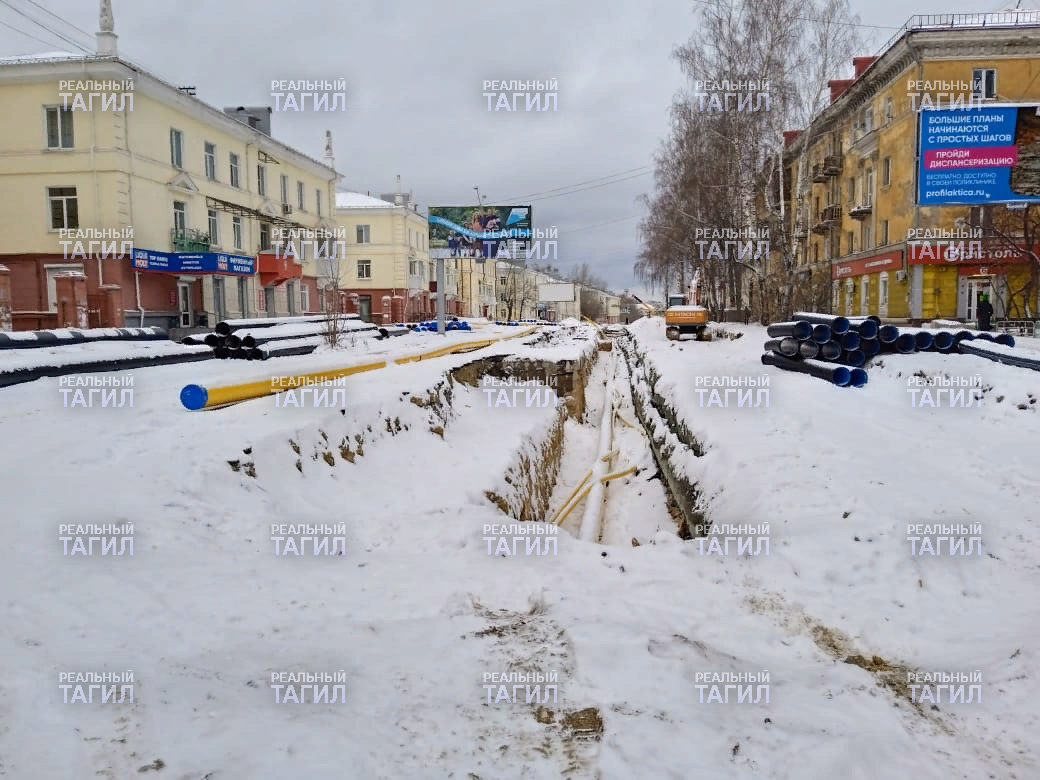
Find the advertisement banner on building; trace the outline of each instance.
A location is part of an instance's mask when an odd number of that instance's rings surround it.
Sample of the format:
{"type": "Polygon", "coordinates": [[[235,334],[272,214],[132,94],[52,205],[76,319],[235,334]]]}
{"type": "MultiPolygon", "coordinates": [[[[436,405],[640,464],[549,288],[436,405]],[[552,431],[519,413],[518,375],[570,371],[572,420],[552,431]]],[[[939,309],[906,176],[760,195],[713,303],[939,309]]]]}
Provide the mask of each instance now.
{"type": "Polygon", "coordinates": [[[832,264],[832,279],[836,279],[898,269],[902,268],[902,250],[897,250],[851,261],[839,262],[832,264]]]}
{"type": "Polygon", "coordinates": [[[1040,199],[1040,106],[1034,104],[993,104],[965,109],[921,110],[919,133],[918,204],[923,205],[968,205],[1035,202],[1040,199]]]}
{"type": "MultiPolygon", "coordinates": [[[[917,265],[944,264],[1001,266],[1022,264],[1029,261],[1029,255],[1024,245],[1013,246],[1004,241],[992,239],[985,239],[975,241],[957,240],[907,241],[908,264],[917,265]]],[[[1040,258],[1040,245],[1036,245],[1033,251],[1040,258]]]]}
{"type": "Polygon", "coordinates": [[[133,270],[188,274],[200,274],[207,273],[252,276],[255,272],[255,260],[251,257],[219,253],[188,253],[166,252],[155,250],[133,248],[133,270]]]}
{"type": "Polygon", "coordinates": [[[530,206],[430,206],[428,215],[429,227],[429,245],[432,256],[467,257],[487,258],[497,256],[499,243],[514,241],[522,243],[532,239],[532,214],[530,206]]]}

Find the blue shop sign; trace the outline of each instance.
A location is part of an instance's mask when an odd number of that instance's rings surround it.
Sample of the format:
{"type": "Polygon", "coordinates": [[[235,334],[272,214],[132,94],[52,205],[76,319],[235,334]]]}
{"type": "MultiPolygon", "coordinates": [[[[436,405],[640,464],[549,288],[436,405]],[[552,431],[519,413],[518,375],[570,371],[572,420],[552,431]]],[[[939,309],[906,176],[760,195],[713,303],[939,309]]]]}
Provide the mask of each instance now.
{"type": "Polygon", "coordinates": [[[134,248],[133,253],[133,268],[136,270],[191,274],[209,273],[247,275],[255,275],[255,259],[251,257],[212,252],[200,253],[180,253],[134,248]]]}

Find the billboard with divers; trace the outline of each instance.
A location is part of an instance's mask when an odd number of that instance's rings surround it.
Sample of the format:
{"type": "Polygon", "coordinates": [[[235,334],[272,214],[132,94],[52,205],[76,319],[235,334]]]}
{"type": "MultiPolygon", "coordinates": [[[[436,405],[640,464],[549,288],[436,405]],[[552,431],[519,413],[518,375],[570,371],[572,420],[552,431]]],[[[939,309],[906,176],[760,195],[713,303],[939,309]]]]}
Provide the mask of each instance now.
{"type": "Polygon", "coordinates": [[[496,257],[500,243],[509,241],[526,242],[532,237],[531,206],[493,206],[483,205],[479,206],[429,206],[429,247],[433,256],[471,257],[482,258],[496,257]]]}
{"type": "Polygon", "coordinates": [[[918,205],[977,205],[981,204],[1040,201],[1040,105],[992,104],[965,109],[921,110],[919,131],[918,205]]]}

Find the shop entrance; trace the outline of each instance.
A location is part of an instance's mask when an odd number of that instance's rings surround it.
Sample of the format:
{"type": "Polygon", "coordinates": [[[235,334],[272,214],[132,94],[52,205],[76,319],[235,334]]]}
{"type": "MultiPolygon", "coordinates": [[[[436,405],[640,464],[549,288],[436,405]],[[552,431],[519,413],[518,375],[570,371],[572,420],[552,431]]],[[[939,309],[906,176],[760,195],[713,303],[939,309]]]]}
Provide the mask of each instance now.
{"type": "Polygon", "coordinates": [[[977,320],[978,305],[983,295],[988,295],[991,304],[995,305],[993,294],[992,276],[979,277],[969,277],[967,281],[967,287],[968,291],[967,300],[967,320],[977,320]]]}

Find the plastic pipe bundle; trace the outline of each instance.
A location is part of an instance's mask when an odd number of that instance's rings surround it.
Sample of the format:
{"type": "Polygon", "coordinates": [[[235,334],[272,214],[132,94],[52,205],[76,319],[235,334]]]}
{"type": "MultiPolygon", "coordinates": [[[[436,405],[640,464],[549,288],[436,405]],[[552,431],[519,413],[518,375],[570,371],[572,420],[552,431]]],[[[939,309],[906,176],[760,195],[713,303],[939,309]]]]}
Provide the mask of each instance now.
{"type": "Polygon", "coordinates": [[[851,323],[850,329],[858,332],[862,339],[873,339],[877,338],[879,326],[872,320],[865,320],[851,323]]]}
{"type": "Polygon", "coordinates": [[[840,336],[838,340],[844,350],[851,351],[859,348],[861,340],[860,334],[854,330],[850,330],[840,336]]]}
{"type": "Polygon", "coordinates": [[[764,348],[769,351],[775,352],[787,357],[792,357],[798,355],[800,342],[796,339],[791,337],[770,340],[764,343],[764,348]]]}
{"type": "Polygon", "coordinates": [[[828,325],[836,336],[841,335],[848,331],[850,326],[850,320],[844,316],[836,315],[822,314],[810,312],[797,312],[793,315],[796,320],[805,321],[814,324],[821,324],[828,325]]]}
{"type": "MultiPolygon", "coordinates": [[[[883,352],[893,352],[901,354],[911,354],[917,350],[917,342],[914,334],[908,333],[899,333],[894,341],[886,342],[881,338],[883,352]]],[[[883,326],[882,331],[889,326],[883,326]]]]}
{"type": "Polygon", "coordinates": [[[880,353],[881,347],[880,342],[876,339],[861,339],[859,348],[868,360],[880,353]]]}
{"type": "Polygon", "coordinates": [[[855,367],[859,367],[863,366],[866,360],[865,354],[860,350],[856,349],[857,350],[843,350],[841,358],[841,362],[847,365],[855,367]]]}
{"type": "Polygon", "coordinates": [[[830,382],[840,387],[844,387],[850,384],[851,378],[851,371],[844,366],[818,362],[814,360],[796,360],[771,353],[762,353],[761,362],[766,365],[771,365],[787,370],[807,374],[830,382]]]}
{"type": "Polygon", "coordinates": [[[808,340],[806,341],[798,342],[798,353],[800,357],[810,359],[816,358],[820,351],[820,345],[814,341],[808,340]]]}
{"type": "Polygon", "coordinates": [[[985,358],[997,362],[1017,367],[1040,371],[1040,358],[1033,358],[1017,354],[1008,354],[1005,350],[1010,348],[1006,346],[976,341],[970,343],[966,341],[958,343],[957,348],[961,353],[985,358]]]}
{"type": "MultiPolygon", "coordinates": [[[[256,318],[225,320],[218,323],[215,329],[217,334],[226,336],[234,331],[247,328],[266,328],[283,325],[322,322],[328,315],[318,314],[300,316],[256,318]]],[[[338,316],[349,319],[359,319],[359,315],[353,314],[342,314],[338,316]]]]}
{"type": "Polygon", "coordinates": [[[831,340],[832,336],[832,329],[827,324],[815,324],[812,328],[811,340],[818,344],[822,344],[831,340]]]}
{"type": "Polygon", "coordinates": [[[841,344],[837,341],[833,340],[822,345],[821,344],[819,357],[824,360],[836,360],[841,357],[842,349],[841,344]]]}
{"type": "Polygon", "coordinates": [[[169,339],[166,330],[156,327],[139,328],[62,329],[34,331],[0,332],[0,349],[22,349],[64,346],[101,341],[147,341],[169,339]]]}
{"type": "Polygon", "coordinates": [[[895,343],[899,336],[899,330],[896,326],[890,325],[883,325],[878,328],[877,338],[883,345],[895,343]]]}
{"type": "Polygon", "coordinates": [[[272,341],[257,347],[250,348],[259,351],[261,360],[266,360],[273,357],[310,354],[323,342],[323,336],[312,336],[310,337],[272,341]]]}

